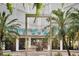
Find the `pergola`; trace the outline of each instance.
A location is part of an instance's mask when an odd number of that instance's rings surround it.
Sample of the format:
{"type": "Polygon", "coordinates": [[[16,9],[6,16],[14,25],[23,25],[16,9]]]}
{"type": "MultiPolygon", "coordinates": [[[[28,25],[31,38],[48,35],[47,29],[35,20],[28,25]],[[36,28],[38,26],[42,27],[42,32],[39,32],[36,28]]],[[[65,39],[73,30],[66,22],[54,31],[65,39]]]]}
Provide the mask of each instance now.
{"type": "Polygon", "coordinates": [[[43,18],[49,18],[49,16],[47,15],[42,15],[30,14],[25,14],[25,25],[26,35],[23,35],[19,36],[16,40],[16,51],[20,50],[19,49],[19,38],[25,38],[25,42],[26,40],[25,45],[25,46],[27,50],[27,44],[29,48],[31,47],[31,38],[45,38],[45,35],[27,35],[27,19],[28,17],[32,17],[43,18]],[[27,38],[29,42],[28,45],[27,43],[27,38]]]}
{"type": "MultiPolygon", "coordinates": [[[[49,16],[48,15],[25,14],[25,30],[26,30],[26,35],[22,35],[20,36],[16,39],[16,51],[18,51],[19,50],[19,38],[25,38],[25,49],[27,49],[27,48],[31,48],[31,38],[41,38],[41,39],[46,37],[45,35],[27,35],[27,19],[28,17],[36,17],[36,18],[48,18],[48,19],[52,17],[49,16]],[[27,42],[27,39],[28,39],[28,42],[27,42]],[[28,46],[27,46],[28,45],[28,46]]],[[[62,45],[63,43],[62,43],[62,40],[60,40],[60,50],[63,50],[63,45],[62,45]]],[[[49,44],[48,44],[48,50],[50,50],[49,44]]],[[[49,39],[51,39],[51,34],[50,35],[49,39]]],[[[51,25],[51,22],[50,22],[50,25],[51,25]]],[[[51,26],[50,26],[50,29],[51,29],[51,26]]],[[[51,33],[51,30],[50,30],[50,33],[51,33]]],[[[48,40],[48,41],[50,41],[48,40]]],[[[50,44],[51,44],[51,43],[50,44]]]]}

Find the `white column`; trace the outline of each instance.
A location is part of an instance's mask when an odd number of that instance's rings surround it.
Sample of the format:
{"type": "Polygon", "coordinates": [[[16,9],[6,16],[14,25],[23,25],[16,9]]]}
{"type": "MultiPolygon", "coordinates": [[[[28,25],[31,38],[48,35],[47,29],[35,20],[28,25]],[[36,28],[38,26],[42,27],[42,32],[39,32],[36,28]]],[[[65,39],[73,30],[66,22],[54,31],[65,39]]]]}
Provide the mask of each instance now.
{"type": "Polygon", "coordinates": [[[28,44],[27,39],[27,38],[25,38],[25,51],[28,47],[27,42],[28,44]]]}
{"type": "Polygon", "coordinates": [[[63,42],[64,41],[60,40],[60,50],[63,50],[63,42]]]}
{"type": "Polygon", "coordinates": [[[28,47],[31,48],[31,37],[29,37],[28,43],[28,47]]]}
{"type": "Polygon", "coordinates": [[[16,41],[16,51],[19,51],[19,38],[17,38],[16,41]]]}
{"type": "Polygon", "coordinates": [[[50,44],[48,44],[48,50],[50,50],[50,44]]]}
{"type": "Polygon", "coordinates": [[[5,50],[5,41],[4,43],[5,38],[3,38],[2,47],[3,50],[5,50]]]}
{"type": "Polygon", "coordinates": [[[51,50],[50,41],[49,39],[48,42],[48,50],[51,50]]]}
{"type": "Polygon", "coordinates": [[[3,42],[3,44],[2,49],[5,50],[5,42],[3,42]]]}

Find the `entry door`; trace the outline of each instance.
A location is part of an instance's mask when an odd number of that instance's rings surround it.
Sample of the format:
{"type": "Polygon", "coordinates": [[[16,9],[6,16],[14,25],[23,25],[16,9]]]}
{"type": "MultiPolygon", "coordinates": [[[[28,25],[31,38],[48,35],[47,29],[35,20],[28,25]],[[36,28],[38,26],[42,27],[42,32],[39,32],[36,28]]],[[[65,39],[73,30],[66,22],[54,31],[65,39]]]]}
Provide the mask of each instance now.
{"type": "Polygon", "coordinates": [[[24,50],[25,48],[25,38],[20,38],[19,41],[19,50],[24,50]]]}

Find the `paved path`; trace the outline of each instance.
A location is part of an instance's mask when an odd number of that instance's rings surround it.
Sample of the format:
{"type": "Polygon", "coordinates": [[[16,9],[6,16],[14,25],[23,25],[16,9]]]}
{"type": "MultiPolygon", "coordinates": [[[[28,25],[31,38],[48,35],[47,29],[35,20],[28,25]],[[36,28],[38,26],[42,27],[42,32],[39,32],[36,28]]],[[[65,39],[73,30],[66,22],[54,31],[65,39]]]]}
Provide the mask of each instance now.
{"type": "Polygon", "coordinates": [[[28,52],[27,55],[30,56],[49,56],[48,52],[39,51],[37,52],[28,52]]]}
{"type": "Polygon", "coordinates": [[[25,55],[30,56],[49,56],[48,51],[37,51],[39,52],[34,51],[30,52],[32,51],[28,51],[27,53],[24,51],[18,51],[16,52],[12,52],[10,53],[14,56],[27,56],[25,55]]]}

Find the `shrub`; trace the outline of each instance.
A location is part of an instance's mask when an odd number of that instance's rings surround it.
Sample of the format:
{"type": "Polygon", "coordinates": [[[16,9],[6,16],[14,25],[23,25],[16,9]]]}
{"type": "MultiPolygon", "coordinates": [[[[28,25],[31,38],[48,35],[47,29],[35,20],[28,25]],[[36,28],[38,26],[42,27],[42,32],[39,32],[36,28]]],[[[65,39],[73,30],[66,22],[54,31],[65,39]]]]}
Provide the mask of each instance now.
{"type": "Polygon", "coordinates": [[[59,52],[58,52],[53,56],[61,56],[63,55],[59,52]]]}
{"type": "Polygon", "coordinates": [[[9,53],[3,53],[3,56],[11,56],[11,54],[9,53]]]}

